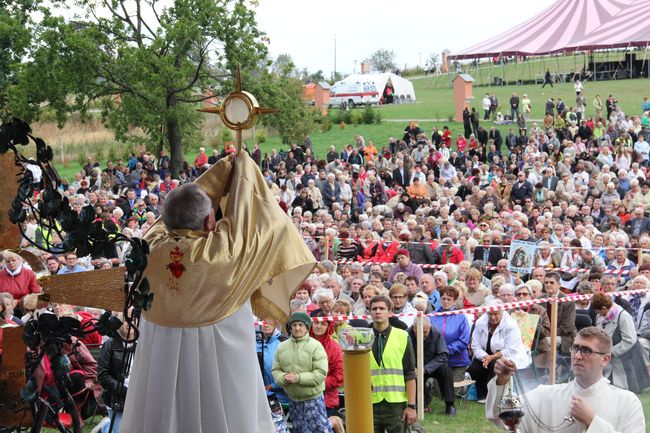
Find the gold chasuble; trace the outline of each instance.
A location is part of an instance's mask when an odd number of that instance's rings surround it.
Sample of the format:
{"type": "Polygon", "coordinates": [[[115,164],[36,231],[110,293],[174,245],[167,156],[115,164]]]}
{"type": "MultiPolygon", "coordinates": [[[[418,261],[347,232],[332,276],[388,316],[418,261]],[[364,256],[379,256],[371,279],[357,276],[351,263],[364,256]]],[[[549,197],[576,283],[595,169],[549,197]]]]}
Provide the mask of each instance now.
{"type": "Polygon", "coordinates": [[[199,327],[217,323],[238,311],[250,298],[254,314],[261,318],[273,318],[284,323],[288,319],[290,296],[312,271],[316,261],[290,219],[278,205],[259,169],[247,153],[242,151],[236,159],[229,157],[221,160],[196,180],[212,200],[216,212],[219,206],[223,215],[212,232],[199,232],[188,230],[169,231],[160,219],[143,237],[149,243],[151,251],[146,272],[154,297],[151,309],[144,313],[146,320],[165,327],[199,327]],[[232,174],[232,184],[226,192],[228,180],[232,174]]]}

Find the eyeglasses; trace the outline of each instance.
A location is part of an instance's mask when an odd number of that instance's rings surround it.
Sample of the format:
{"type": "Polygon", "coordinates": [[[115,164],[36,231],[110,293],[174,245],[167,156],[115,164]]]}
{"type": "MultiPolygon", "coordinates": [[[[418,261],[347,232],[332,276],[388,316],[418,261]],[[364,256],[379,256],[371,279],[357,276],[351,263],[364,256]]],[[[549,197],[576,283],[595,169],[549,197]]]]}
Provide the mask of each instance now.
{"type": "Polygon", "coordinates": [[[527,297],[531,295],[527,292],[520,292],[522,293],[517,293],[516,296],[519,297],[527,297]]]}
{"type": "Polygon", "coordinates": [[[392,299],[400,300],[405,298],[405,296],[399,295],[393,295],[389,297],[392,299]]]}
{"type": "Polygon", "coordinates": [[[582,346],[575,344],[571,346],[571,352],[575,354],[579,351],[581,355],[588,357],[594,354],[604,355],[608,354],[604,352],[599,352],[595,351],[589,347],[585,346],[582,346]]]}

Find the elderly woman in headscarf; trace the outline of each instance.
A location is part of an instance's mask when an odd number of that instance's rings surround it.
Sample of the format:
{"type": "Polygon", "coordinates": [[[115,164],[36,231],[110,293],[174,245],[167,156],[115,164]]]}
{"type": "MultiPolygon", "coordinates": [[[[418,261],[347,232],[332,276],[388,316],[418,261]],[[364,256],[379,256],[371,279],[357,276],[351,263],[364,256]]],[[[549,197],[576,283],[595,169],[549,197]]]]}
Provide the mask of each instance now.
{"type": "Polygon", "coordinates": [[[290,400],[289,412],[293,423],[294,431],[302,433],[333,433],[327,415],[324,394],[328,369],[328,357],[323,345],[309,335],[309,331],[312,325],[312,320],[307,314],[300,312],[294,312],[288,322],[291,333],[290,338],[280,344],[276,352],[272,370],[273,378],[278,385],[282,386],[290,400]]]}

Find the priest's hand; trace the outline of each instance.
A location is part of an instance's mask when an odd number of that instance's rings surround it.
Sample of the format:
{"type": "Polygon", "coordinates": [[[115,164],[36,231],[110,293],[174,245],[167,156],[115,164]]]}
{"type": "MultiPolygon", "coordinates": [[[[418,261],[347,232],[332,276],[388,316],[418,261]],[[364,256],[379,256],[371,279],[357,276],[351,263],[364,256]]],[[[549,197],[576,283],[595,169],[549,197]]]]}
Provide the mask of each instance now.
{"type": "Polygon", "coordinates": [[[497,385],[505,385],[510,375],[516,371],[516,364],[511,359],[505,358],[501,358],[496,361],[494,368],[494,371],[497,377],[497,385]]]}
{"type": "Polygon", "coordinates": [[[580,396],[574,395],[571,400],[570,407],[570,413],[573,418],[577,421],[583,424],[587,427],[589,427],[595,416],[595,412],[593,410],[580,396]]]}

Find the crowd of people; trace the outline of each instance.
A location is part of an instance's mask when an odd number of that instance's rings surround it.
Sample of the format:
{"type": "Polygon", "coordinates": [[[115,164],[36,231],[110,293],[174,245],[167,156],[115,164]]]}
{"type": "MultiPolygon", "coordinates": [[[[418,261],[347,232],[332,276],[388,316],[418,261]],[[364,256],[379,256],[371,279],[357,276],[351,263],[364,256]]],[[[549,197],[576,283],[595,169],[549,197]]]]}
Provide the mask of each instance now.
{"type": "MultiPolygon", "coordinates": [[[[549,97],[544,120],[538,123],[530,118],[530,98],[513,94],[509,107],[517,125],[504,134],[492,123],[499,103],[486,94],[484,120],[469,106],[463,132],[456,134],[448,127],[425,132],[415,121],[408,124],[402,137],[387,137],[386,143],[376,144],[357,134],[342,150],[332,145],[325,154],[317,154],[308,136],[285,151],[263,153],[257,143],[248,150],[280,206],[289,215],[320,264],[291,300],[292,320],[286,330],[272,324],[261,329],[258,342],[265,385],[282,403],[291,404],[321,395],[326,419],[336,432],[344,428],[337,416],[339,390],[343,385],[338,333],[349,321],[313,321],[312,317],[336,315],[365,315],[385,346],[373,348],[374,368],[380,374],[382,359],[406,366],[396,394],[377,392],[375,404],[398,404],[405,420],[412,421],[411,392],[415,366],[411,357],[415,342],[412,316],[392,317],[384,324],[372,308],[400,314],[439,312],[540,298],[650,288],[650,193],[648,97],[644,98],[638,115],[623,112],[612,94],[603,102],[596,95],[591,115],[586,107],[583,85],[579,86],[574,107],[549,97]],[[534,264],[529,273],[512,272],[508,255],[511,242],[524,241],[536,244],[534,264]],[[309,375],[295,371],[294,362],[308,363],[309,375]],[[382,354],[387,350],[400,352],[399,359],[382,354]],[[294,350],[310,352],[295,358],[294,350]]],[[[432,382],[437,381],[448,415],[456,415],[454,382],[462,381],[467,373],[476,383],[477,399],[484,400],[497,361],[503,357],[516,360],[517,368],[543,371],[549,367],[550,303],[485,314],[474,313],[432,317],[425,329],[425,367],[427,404],[432,400],[432,382]]],[[[160,215],[168,192],[191,181],[235,149],[214,150],[209,157],[203,147],[195,159],[174,176],[166,152],[132,154],[128,160],[108,161],[105,167],[91,161],[70,180],[64,179],[61,189],[75,212],[90,204],[106,230],[141,238],[160,215]]],[[[560,303],[558,318],[559,353],[569,355],[578,330],[598,324],[614,336],[612,371],[608,373],[615,386],[638,391],[648,386],[647,374],[634,373],[647,363],[650,344],[650,298],[645,293],[601,299],[560,303]],[[639,347],[641,357],[625,355],[639,347]]],[[[0,278],[2,320],[19,324],[35,309],[32,294],[40,292],[34,273],[19,255],[6,250],[0,278]]],[[[87,258],[71,252],[42,256],[51,275],[120,266],[129,250],[126,244],[107,247],[98,245],[87,258]]],[[[35,218],[27,218],[23,247],[37,244],[56,252],[62,242],[56,231],[39,226],[35,218]]],[[[91,314],[81,308],[65,307],[60,314],[91,314]]],[[[299,414],[312,413],[311,405],[296,408],[299,414]]],[[[100,372],[112,373],[110,366],[98,366],[100,372]]],[[[110,380],[99,381],[110,394],[110,380]]]]}

